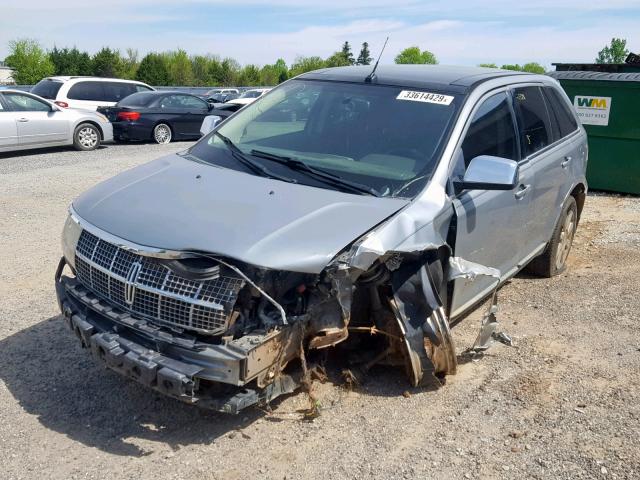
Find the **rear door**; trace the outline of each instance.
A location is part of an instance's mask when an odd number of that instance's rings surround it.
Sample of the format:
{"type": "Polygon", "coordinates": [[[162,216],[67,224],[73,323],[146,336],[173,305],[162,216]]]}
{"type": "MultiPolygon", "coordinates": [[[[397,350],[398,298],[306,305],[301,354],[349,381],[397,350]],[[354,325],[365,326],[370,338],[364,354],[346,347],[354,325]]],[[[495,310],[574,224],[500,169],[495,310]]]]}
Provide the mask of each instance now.
{"type": "Polygon", "coordinates": [[[72,85],[66,95],[69,107],[72,108],[95,110],[100,106],[112,106],[116,103],[105,101],[104,81],[94,80],[82,80],[72,85]]]}
{"type": "Polygon", "coordinates": [[[563,203],[574,185],[574,179],[580,176],[574,172],[581,166],[585,154],[583,140],[579,133],[579,126],[568,99],[556,87],[546,86],[542,88],[550,116],[555,141],[546,164],[542,165],[537,175],[536,187],[541,192],[535,196],[542,205],[541,209],[552,211],[555,207],[555,215],[549,215],[538,219],[538,223],[544,234],[543,238],[550,239],[563,203]],[[555,190],[549,192],[550,187],[555,190]]]}
{"type": "Polygon", "coordinates": [[[190,95],[176,94],[165,96],[160,103],[160,107],[165,117],[170,120],[171,126],[176,136],[181,137],[187,137],[200,136],[200,129],[203,119],[208,113],[208,104],[204,101],[190,95]]]}
{"type": "MultiPolygon", "coordinates": [[[[532,180],[532,172],[527,162],[521,162],[519,169],[519,185],[513,191],[463,190],[453,198],[457,221],[455,245],[455,255],[470,261],[498,269],[503,280],[509,277],[517,270],[523,251],[523,244],[531,211],[530,195],[532,180]]],[[[462,177],[471,160],[480,155],[490,155],[518,161],[520,157],[518,137],[510,96],[507,90],[489,95],[480,101],[473,114],[461,145],[461,150],[453,174],[454,180],[462,177]]],[[[451,308],[451,317],[457,316],[494,289],[497,281],[493,277],[479,276],[472,281],[461,279],[455,280],[451,308]]]]}
{"type": "Polygon", "coordinates": [[[0,149],[10,149],[18,146],[17,124],[16,119],[16,113],[9,110],[6,103],[4,102],[2,94],[0,94],[0,149]]]}
{"type": "Polygon", "coordinates": [[[531,196],[533,210],[524,244],[528,253],[538,253],[549,240],[571,179],[566,169],[575,154],[571,140],[562,140],[558,122],[543,93],[543,87],[531,85],[513,89],[514,104],[521,141],[524,161],[528,163],[534,172],[533,189],[531,196]]]}
{"type": "Polygon", "coordinates": [[[200,136],[200,129],[205,116],[209,115],[209,107],[206,102],[194,96],[188,95],[183,95],[181,101],[184,106],[187,110],[187,131],[189,135],[200,136]]]}
{"type": "Polygon", "coordinates": [[[36,98],[26,94],[10,93],[5,93],[4,97],[7,105],[15,115],[19,145],[23,146],[30,145],[41,145],[71,143],[70,123],[64,112],[52,110],[50,105],[36,98]]]}

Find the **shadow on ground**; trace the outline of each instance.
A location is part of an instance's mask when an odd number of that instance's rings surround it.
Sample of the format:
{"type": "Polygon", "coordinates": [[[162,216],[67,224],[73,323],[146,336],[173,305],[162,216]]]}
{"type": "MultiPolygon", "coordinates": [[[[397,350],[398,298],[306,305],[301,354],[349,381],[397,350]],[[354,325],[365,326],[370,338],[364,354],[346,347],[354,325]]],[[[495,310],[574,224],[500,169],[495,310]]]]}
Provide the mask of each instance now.
{"type": "MultiPolygon", "coordinates": [[[[40,155],[50,153],[58,153],[71,152],[78,151],[72,146],[56,146],[54,147],[48,147],[35,149],[17,150],[6,152],[0,153],[0,159],[9,158],[18,156],[23,157],[27,157],[40,155]]],[[[100,145],[96,150],[103,150],[109,147],[106,145],[100,145]]]]}
{"type": "MultiPolygon", "coordinates": [[[[60,316],[55,316],[0,341],[0,377],[16,400],[27,413],[36,416],[44,426],[83,444],[115,455],[142,456],[153,452],[142,449],[130,441],[140,439],[164,443],[174,450],[188,444],[207,444],[233,430],[241,429],[265,415],[261,409],[250,408],[236,416],[203,410],[163,396],[107,369],[95,361],[68,330],[60,316]]],[[[354,387],[363,395],[391,397],[422,391],[436,390],[440,385],[434,380],[421,387],[411,388],[402,369],[397,367],[374,366],[361,384],[354,387]]],[[[344,366],[330,361],[328,367],[331,384],[343,385],[340,372],[344,366]]],[[[271,406],[276,409],[282,399],[277,399],[271,406]]]]}
{"type": "Polygon", "coordinates": [[[231,430],[241,428],[264,415],[258,409],[250,409],[237,416],[221,414],[200,409],[162,396],[106,369],[93,360],[88,351],[83,349],[67,329],[61,318],[57,316],[44,321],[0,341],[0,377],[10,392],[26,412],[37,417],[45,427],[63,434],[74,440],[116,455],[141,456],[148,453],[128,441],[132,437],[165,443],[175,450],[183,445],[196,443],[207,444],[231,430]]]}

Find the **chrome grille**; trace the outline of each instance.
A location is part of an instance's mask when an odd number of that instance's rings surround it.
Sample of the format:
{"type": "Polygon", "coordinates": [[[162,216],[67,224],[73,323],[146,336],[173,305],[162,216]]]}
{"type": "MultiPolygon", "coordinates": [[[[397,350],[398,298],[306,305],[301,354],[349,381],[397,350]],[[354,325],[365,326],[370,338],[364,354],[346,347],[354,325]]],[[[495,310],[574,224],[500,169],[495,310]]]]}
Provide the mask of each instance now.
{"type": "Polygon", "coordinates": [[[242,278],[222,275],[214,279],[205,281],[194,281],[177,275],[168,268],[148,257],[142,256],[101,239],[85,230],[81,234],[76,249],[76,272],[78,280],[86,287],[126,311],[157,323],[212,334],[219,334],[226,330],[231,312],[239,291],[246,284],[242,278]],[[138,273],[132,278],[127,279],[137,262],[141,265],[138,273]],[[131,293],[133,285],[133,303],[127,303],[127,292],[131,293]]]}

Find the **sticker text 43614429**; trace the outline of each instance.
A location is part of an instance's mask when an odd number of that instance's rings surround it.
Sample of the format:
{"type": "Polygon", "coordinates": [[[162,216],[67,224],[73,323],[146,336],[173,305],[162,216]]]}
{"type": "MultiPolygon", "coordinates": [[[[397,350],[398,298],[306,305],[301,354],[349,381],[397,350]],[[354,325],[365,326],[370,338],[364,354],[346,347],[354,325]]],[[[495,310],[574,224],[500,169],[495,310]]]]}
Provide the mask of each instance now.
{"type": "Polygon", "coordinates": [[[446,105],[450,105],[454,98],[453,96],[446,95],[427,92],[403,90],[399,94],[396,98],[398,100],[414,101],[419,102],[439,104],[446,105]]]}

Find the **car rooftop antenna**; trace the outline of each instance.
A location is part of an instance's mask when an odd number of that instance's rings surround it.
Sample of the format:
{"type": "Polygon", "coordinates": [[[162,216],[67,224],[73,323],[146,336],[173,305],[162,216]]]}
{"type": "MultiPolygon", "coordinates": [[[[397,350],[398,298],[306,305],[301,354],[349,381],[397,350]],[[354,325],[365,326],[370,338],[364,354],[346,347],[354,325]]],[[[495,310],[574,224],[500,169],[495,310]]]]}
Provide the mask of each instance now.
{"type": "Polygon", "coordinates": [[[376,62],[370,74],[365,78],[365,82],[370,84],[375,76],[375,72],[378,66],[381,57],[387,44],[389,37],[387,36],[384,44],[376,62]]]}

